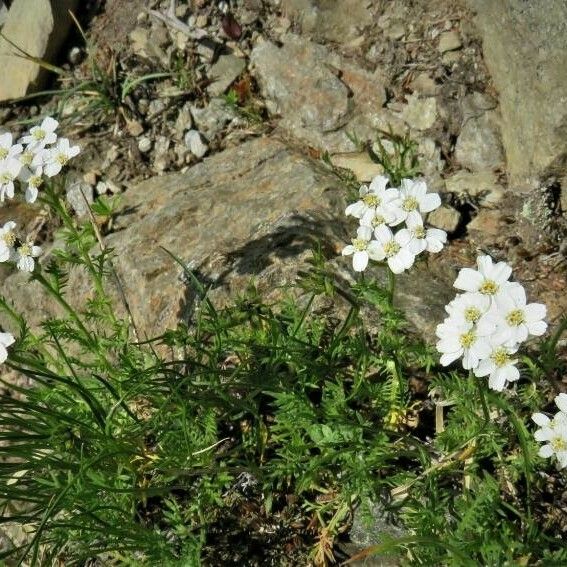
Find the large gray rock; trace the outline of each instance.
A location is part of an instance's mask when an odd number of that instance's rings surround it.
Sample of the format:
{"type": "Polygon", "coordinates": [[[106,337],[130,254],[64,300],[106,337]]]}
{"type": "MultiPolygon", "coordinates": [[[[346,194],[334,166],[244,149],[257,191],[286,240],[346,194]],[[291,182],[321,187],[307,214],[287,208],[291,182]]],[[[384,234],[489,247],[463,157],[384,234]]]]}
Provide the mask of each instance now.
{"type": "MultiPolygon", "coordinates": [[[[162,247],[181,258],[205,284],[211,285],[211,299],[222,304],[244,291],[252,279],[263,295],[272,300],[282,296],[282,286],[295,280],[298,270],[305,269],[315,240],[320,240],[341,280],[352,280],[354,276],[350,259],[339,256],[341,249],[355,233],[357,223],[344,217],[344,190],[328,170],[278,141],[263,138],[253,140],[205,159],[185,173],[152,178],[124,193],[124,214],[117,219],[116,231],[106,238],[106,244],[116,251],[115,266],[122,282],[135,320],[143,337],[158,334],[192,312],[194,295],[180,277],[180,267],[163,251],[162,247]]],[[[406,311],[412,324],[432,339],[434,326],[443,318],[443,307],[452,293],[450,282],[455,274],[440,262],[442,255],[421,263],[408,274],[401,276],[398,283],[398,305],[406,311]]],[[[4,279],[3,292],[26,312],[26,319],[32,326],[56,311],[52,300],[34,284],[25,285],[26,275],[16,273],[4,279]]],[[[81,269],[72,272],[68,286],[70,303],[82,307],[93,292],[81,269]]],[[[386,279],[383,267],[375,267],[367,273],[369,278],[386,279]]]]}
{"type": "Polygon", "coordinates": [[[499,95],[502,117],[502,136],[512,185],[519,188],[529,188],[542,176],[554,175],[561,178],[567,176],[567,94],[567,3],[563,0],[547,0],[543,2],[529,2],[525,0],[467,0],[469,6],[476,11],[476,22],[483,39],[484,57],[499,95]]]}
{"type": "Polygon", "coordinates": [[[445,179],[445,184],[447,192],[454,193],[461,200],[476,202],[482,206],[488,208],[495,208],[499,206],[504,197],[504,189],[500,183],[497,176],[490,171],[484,171],[473,173],[462,170],[445,179]]]}
{"type": "Polygon", "coordinates": [[[489,111],[477,116],[466,118],[455,146],[455,156],[461,165],[473,171],[480,171],[504,167],[504,158],[500,133],[500,124],[498,114],[494,111],[489,111]]]}
{"type": "Polygon", "coordinates": [[[293,34],[288,34],[282,37],[283,45],[279,47],[269,41],[258,44],[251,53],[251,62],[269,111],[282,117],[279,127],[289,134],[305,143],[333,152],[354,151],[355,147],[347,134],[355,132],[363,140],[374,137],[378,129],[388,121],[382,116],[385,99],[384,81],[380,73],[370,73],[324,47],[293,34]]]}
{"type": "Polygon", "coordinates": [[[300,127],[312,128],[324,133],[335,130],[347,123],[352,109],[349,103],[349,92],[346,86],[326,64],[329,58],[327,50],[322,46],[294,37],[289,36],[281,48],[268,41],[259,44],[251,53],[251,60],[255,67],[263,93],[267,100],[272,113],[280,114],[289,121],[290,128],[300,127]]]}
{"type": "Polygon", "coordinates": [[[243,59],[231,54],[226,55],[221,55],[218,60],[211,68],[209,72],[209,77],[212,82],[207,88],[207,92],[212,96],[221,96],[246,68],[246,61],[243,59]]]}
{"type": "Polygon", "coordinates": [[[303,32],[312,35],[315,39],[329,41],[342,44],[350,42],[360,36],[361,30],[371,22],[372,14],[370,10],[371,3],[365,0],[282,0],[281,7],[283,12],[298,22],[303,32]]]}
{"type": "MultiPolygon", "coordinates": [[[[58,50],[65,39],[72,21],[67,11],[76,9],[77,0],[14,0],[8,12],[2,31],[5,37],[30,56],[53,62],[58,50]]],[[[46,74],[40,65],[20,57],[21,53],[8,41],[0,37],[0,69],[2,69],[2,79],[0,83],[0,102],[20,97],[40,88],[46,74]]]]}

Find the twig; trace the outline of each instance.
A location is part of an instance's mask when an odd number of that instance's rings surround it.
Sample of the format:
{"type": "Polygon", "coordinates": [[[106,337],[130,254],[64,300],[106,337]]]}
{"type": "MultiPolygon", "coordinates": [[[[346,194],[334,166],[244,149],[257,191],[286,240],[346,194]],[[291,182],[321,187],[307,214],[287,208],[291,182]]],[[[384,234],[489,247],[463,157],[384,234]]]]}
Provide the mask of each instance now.
{"type": "Polygon", "coordinates": [[[185,24],[176,17],[170,13],[164,14],[156,10],[149,9],[148,12],[151,16],[161,21],[168,26],[186,35],[192,39],[198,40],[208,36],[207,31],[200,29],[194,29],[185,24]]]}

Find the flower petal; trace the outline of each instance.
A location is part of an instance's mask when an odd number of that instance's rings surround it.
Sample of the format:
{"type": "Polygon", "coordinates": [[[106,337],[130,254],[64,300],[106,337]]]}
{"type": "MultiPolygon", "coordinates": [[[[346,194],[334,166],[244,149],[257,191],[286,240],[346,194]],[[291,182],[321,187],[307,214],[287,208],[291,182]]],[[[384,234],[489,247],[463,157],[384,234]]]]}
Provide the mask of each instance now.
{"type": "Polygon", "coordinates": [[[539,456],[543,458],[547,458],[551,457],[554,453],[552,447],[548,444],[549,445],[544,445],[539,449],[538,454],[539,456]]]}
{"type": "Polygon", "coordinates": [[[420,206],[419,208],[422,213],[430,212],[438,208],[441,204],[441,200],[440,196],[436,193],[427,194],[420,198],[420,206]]]}
{"type": "Polygon", "coordinates": [[[447,353],[442,355],[440,359],[440,364],[443,366],[447,366],[456,360],[461,356],[461,352],[455,352],[451,353],[447,353]]]}
{"type": "Polygon", "coordinates": [[[537,303],[532,303],[525,306],[523,310],[526,317],[527,323],[534,321],[539,321],[545,318],[547,314],[547,310],[545,305],[537,303]]]}
{"type": "Polygon", "coordinates": [[[554,399],[556,405],[562,412],[567,413],[567,394],[563,393],[559,393],[554,399]]]}
{"type": "Polygon", "coordinates": [[[539,413],[534,413],[531,418],[538,426],[543,427],[548,425],[550,421],[549,417],[543,414],[538,412],[539,413]]]}
{"type": "Polygon", "coordinates": [[[503,373],[497,370],[490,375],[489,379],[488,384],[490,388],[496,391],[502,391],[506,384],[506,379],[503,373]]]}
{"type": "Polygon", "coordinates": [[[459,271],[458,276],[453,285],[454,288],[460,289],[465,291],[476,292],[484,280],[482,274],[475,270],[468,268],[464,268],[459,271]]]}
{"type": "Polygon", "coordinates": [[[359,272],[364,271],[368,264],[369,258],[367,251],[356,251],[353,256],[353,269],[359,272]]]}

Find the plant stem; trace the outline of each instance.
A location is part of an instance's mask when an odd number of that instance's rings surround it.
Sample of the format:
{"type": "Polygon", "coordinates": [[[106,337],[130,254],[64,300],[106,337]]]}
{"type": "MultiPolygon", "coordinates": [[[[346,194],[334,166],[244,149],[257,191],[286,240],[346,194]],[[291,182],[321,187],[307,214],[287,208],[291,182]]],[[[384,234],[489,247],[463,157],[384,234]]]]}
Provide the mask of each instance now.
{"type": "Polygon", "coordinates": [[[562,335],[567,329],[567,316],[564,316],[560,322],[555,332],[549,341],[547,348],[547,356],[550,357],[555,355],[556,348],[559,341],[562,335]]]}
{"type": "Polygon", "coordinates": [[[474,376],[472,369],[469,373],[469,378],[476,381],[479,393],[483,413],[486,423],[489,423],[490,419],[490,414],[485,394],[483,384],[481,380],[474,376]]]}
{"type": "Polygon", "coordinates": [[[388,277],[388,301],[390,306],[392,307],[394,306],[395,284],[396,283],[395,279],[395,275],[392,271],[388,265],[387,269],[388,277]]]}

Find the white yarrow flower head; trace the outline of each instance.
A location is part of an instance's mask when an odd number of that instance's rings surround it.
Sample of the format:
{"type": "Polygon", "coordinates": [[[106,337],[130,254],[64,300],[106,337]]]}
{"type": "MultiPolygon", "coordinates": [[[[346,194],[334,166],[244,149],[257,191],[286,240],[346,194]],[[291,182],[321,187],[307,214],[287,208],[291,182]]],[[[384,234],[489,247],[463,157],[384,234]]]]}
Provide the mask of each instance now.
{"type": "Polygon", "coordinates": [[[413,254],[409,246],[412,238],[410,232],[406,229],[402,229],[394,234],[390,228],[382,224],[375,229],[375,235],[378,245],[378,260],[385,260],[393,273],[399,274],[408,269],[413,265],[415,258],[415,254],[413,254]]]}
{"type": "Polygon", "coordinates": [[[484,255],[477,258],[477,262],[478,270],[466,268],[461,269],[454,284],[455,288],[469,292],[477,292],[487,296],[493,298],[507,291],[509,284],[508,280],[512,272],[512,268],[506,262],[499,262],[494,265],[491,256],[484,255]]]}
{"type": "Polygon", "coordinates": [[[66,138],[59,138],[55,147],[49,149],[49,153],[46,162],[44,171],[46,176],[52,177],[58,174],[68,161],[80,153],[80,148],[78,145],[74,146],[70,146],[69,140],[66,138]]]}
{"type": "Polygon", "coordinates": [[[13,144],[13,138],[11,133],[5,133],[0,135],[0,162],[1,162],[15,158],[22,153],[23,149],[22,145],[18,144],[13,144]]]}
{"type": "Polygon", "coordinates": [[[20,179],[27,184],[25,191],[25,200],[29,203],[34,203],[37,199],[39,187],[43,184],[43,167],[38,165],[33,171],[28,168],[23,169],[20,173],[20,179]]]}
{"type": "Polygon", "coordinates": [[[537,303],[527,304],[525,289],[519,284],[514,283],[509,285],[505,294],[500,294],[495,298],[497,327],[496,334],[496,340],[503,343],[512,344],[524,342],[530,336],[542,336],[547,329],[547,323],[543,320],[547,313],[545,305],[537,303]]]}
{"type": "Polygon", "coordinates": [[[357,230],[357,237],[352,240],[352,244],[345,247],[342,251],[342,256],[353,255],[353,269],[356,271],[361,272],[365,270],[370,259],[379,260],[378,247],[378,243],[374,240],[372,240],[372,231],[371,227],[365,226],[360,226],[357,230]]]}
{"type": "Polygon", "coordinates": [[[468,323],[464,321],[453,319],[449,317],[436,328],[436,334],[439,340],[436,345],[437,350],[442,353],[440,361],[443,366],[447,366],[462,356],[462,363],[465,370],[475,369],[481,360],[487,358],[491,353],[491,347],[488,336],[484,336],[479,334],[473,323],[468,323]]]}
{"type": "Polygon", "coordinates": [[[13,221],[7,221],[0,230],[0,262],[5,262],[13,259],[15,252],[15,245],[17,240],[15,232],[16,223],[13,221]]]}
{"type": "Polygon", "coordinates": [[[508,383],[519,380],[520,375],[519,371],[514,365],[519,361],[510,357],[516,349],[507,348],[504,346],[498,346],[493,349],[488,358],[482,359],[474,370],[474,374],[478,377],[489,376],[488,386],[492,389],[501,392],[508,383]]]}
{"type": "Polygon", "coordinates": [[[14,198],[14,188],[15,190],[14,182],[20,172],[22,165],[18,159],[12,157],[0,162],[0,201],[3,202],[7,196],[9,198],[14,198]]]}
{"type": "Polygon", "coordinates": [[[488,297],[478,293],[465,293],[456,296],[449,304],[445,306],[445,310],[453,321],[469,324],[477,324],[488,311],[490,307],[490,300],[488,297]]]}
{"type": "Polygon", "coordinates": [[[422,214],[428,213],[438,208],[441,204],[441,200],[439,194],[435,193],[428,193],[426,183],[422,180],[402,179],[399,191],[399,199],[397,203],[397,217],[395,225],[405,221],[410,213],[415,212],[422,214]]]}
{"type": "Polygon", "coordinates": [[[388,178],[384,176],[376,176],[369,185],[371,186],[362,185],[359,190],[360,200],[346,207],[345,214],[360,219],[362,224],[369,225],[373,217],[378,214],[384,217],[387,223],[393,222],[396,217],[395,208],[394,204],[398,198],[398,190],[394,188],[386,188],[389,182],[388,178]]]}
{"type": "Polygon", "coordinates": [[[22,271],[33,272],[35,265],[35,260],[33,260],[42,254],[42,250],[39,246],[35,246],[32,241],[29,239],[16,249],[15,254],[15,260],[17,264],[17,268],[22,271]]]}
{"type": "Polygon", "coordinates": [[[10,333],[4,332],[0,332],[0,363],[4,363],[8,357],[8,353],[7,348],[15,342],[14,336],[10,333]]]}
{"type": "Polygon", "coordinates": [[[41,125],[31,128],[29,135],[23,137],[20,142],[27,145],[27,149],[34,151],[45,148],[45,146],[56,143],[57,137],[55,131],[60,123],[51,117],[47,117],[42,121],[41,125]]]}
{"type": "Polygon", "coordinates": [[[543,458],[549,458],[555,455],[560,469],[567,467],[567,394],[559,394],[554,400],[560,411],[551,419],[543,413],[533,413],[532,419],[540,428],[534,433],[535,440],[544,443],[537,454],[543,458]]]}
{"type": "Polygon", "coordinates": [[[410,244],[410,249],[415,256],[425,251],[436,253],[440,252],[447,240],[447,233],[441,229],[431,228],[426,229],[423,223],[423,219],[419,212],[414,211],[406,217],[406,225],[412,237],[410,244]]]}

